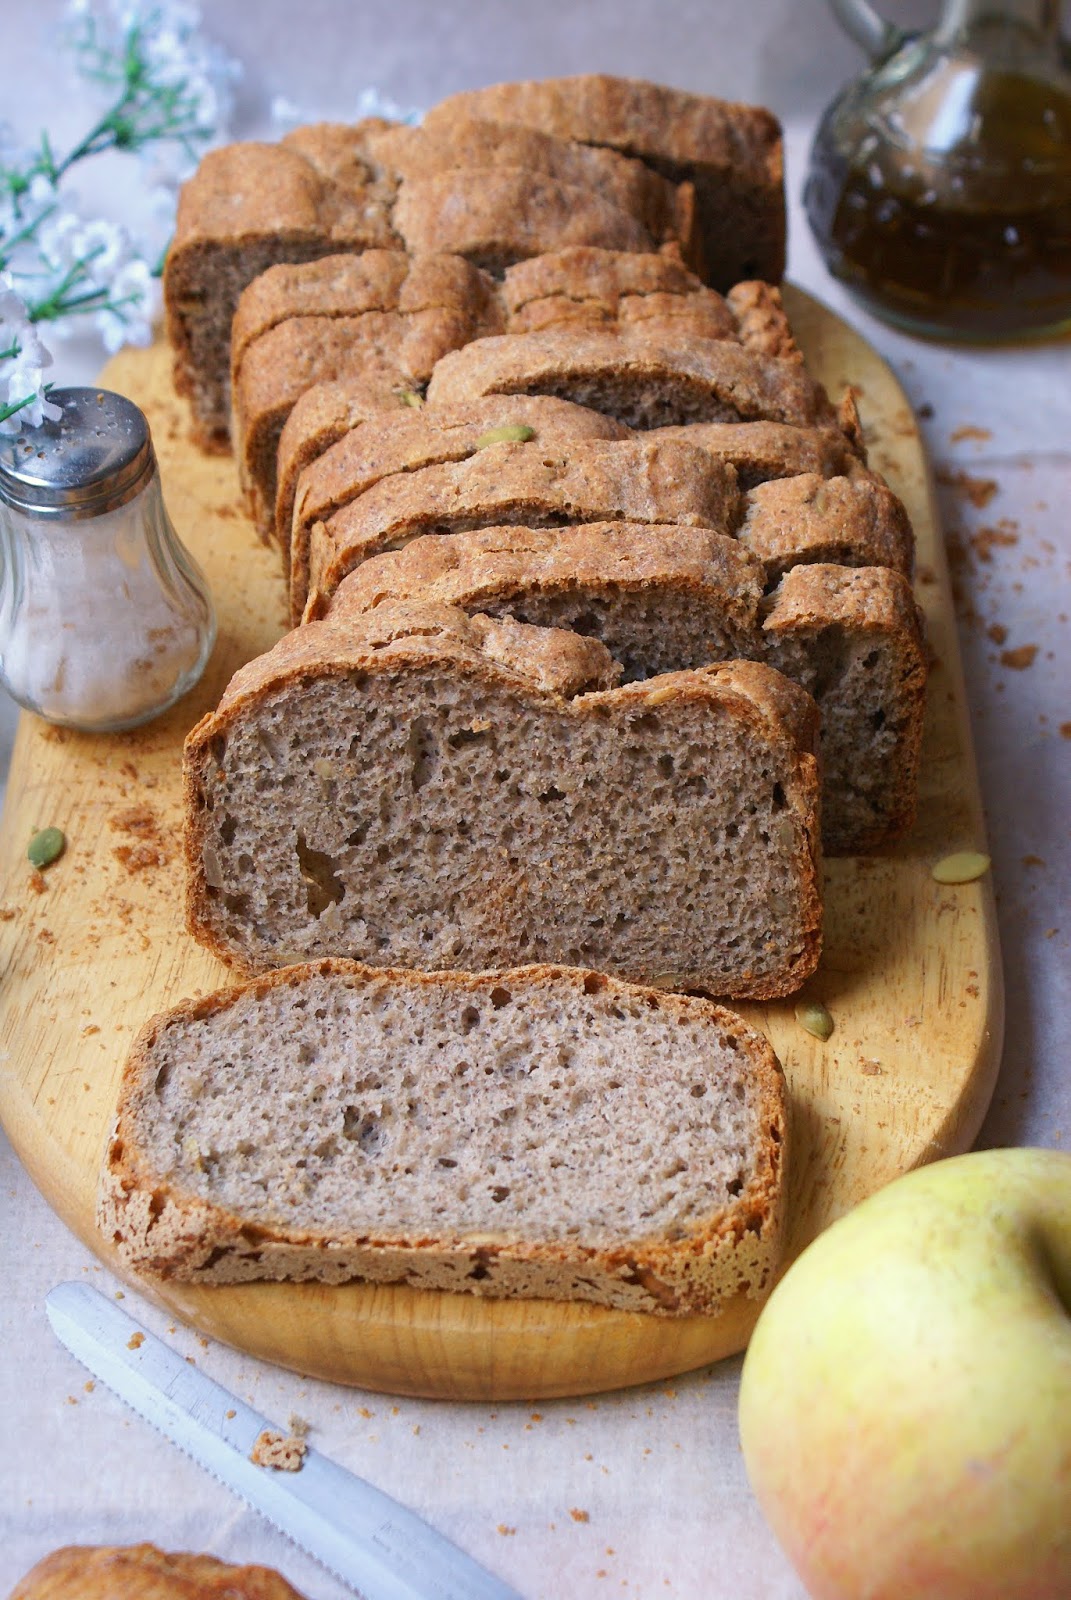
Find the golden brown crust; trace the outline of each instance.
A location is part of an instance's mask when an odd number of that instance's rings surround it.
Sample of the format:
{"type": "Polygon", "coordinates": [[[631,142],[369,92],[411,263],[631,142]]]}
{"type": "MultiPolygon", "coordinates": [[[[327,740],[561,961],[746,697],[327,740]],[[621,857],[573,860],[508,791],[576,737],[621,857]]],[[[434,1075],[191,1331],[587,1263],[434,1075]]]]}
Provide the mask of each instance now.
{"type": "Polygon", "coordinates": [[[682,338],[738,339],[738,325],[725,299],[686,269],[677,252],[668,248],[656,254],[578,247],[543,254],[506,270],[501,290],[509,333],[535,332],[562,325],[612,328],[656,323],[682,338]]]}
{"type": "Polygon", "coordinates": [[[400,252],[370,251],[360,256],[342,255],[299,266],[281,265],[260,276],[242,294],[232,329],[234,434],[241,481],[263,538],[270,537],[275,517],[277,446],[286,420],[300,396],[316,382],[351,377],[361,381],[388,406],[399,391],[422,387],[442,354],[501,325],[501,312],[493,284],[481,271],[459,256],[428,255],[414,261],[400,252]]]}
{"type": "MultiPolygon", "coordinates": [[[[386,478],[339,510],[326,522],[312,525],[309,547],[308,584],[328,595],[354,566],[379,550],[397,547],[423,532],[441,532],[511,522],[529,526],[613,520],[706,527],[728,532],[737,520],[739,501],[734,470],[680,443],[653,444],[641,436],[631,440],[570,442],[556,450],[531,443],[495,443],[463,461],[445,463],[386,478]]],[[[291,613],[294,623],[300,618],[308,595],[301,587],[298,562],[292,568],[291,613]]]]}
{"type": "Polygon", "coordinates": [[[793,477],[805,473],[813,473],[823,477],[845,475],[859,463],[851,440],[835,425],[803,426],[765,421],[731,423],[704,423],[669,426],[651,430],[648,437],[676,440],[689,443],[734,466],[742,490],[746,491],[772,479],[793,477]]]}
{"type": "Polygon", "coordinates": [[[106,1154],[98,1205],[98,1225],[139,1271],[205,1283],[270,1278],[393,1281],[493,1295],[521,1294],[584,1299],[657,1314],[712,1313],[737,1293],[759,1298],[772,1284],[783,1233],[788,1121],[783,1072],[768,1042],[733,1013],[705,999],[627,983],[587,970],[544,965],[473,974],[372,969],[341,959],[279,969],[235,988],[190,1001],[151,1019],[136,1039],[121,1082],[115,1129],[106,1154]],[[612,1248],[565,1240],[526,1239],[511,1233],[462,1235],[439,1220],[415,1237],[403,1231],[379,1239],[334,1228],[330,1236],[244,1217],[174,1187],[144,1166],[136,1140],[136,1109],[142,1082],[154,1073],[153,1050],[159,1035],[170,1027],[214,1016],[248,993],[258,996],[326,974],[354,987],[369,984],[419,991],[444,988],[477,998],[501,985],[600,992],[643,1000],[648,1007],[721,1030],[746,1052],[759,1103],[756,1121],[761,1133],[749,1182],[734,1202],[679,1238],[637,1237],[612,1248]]]}
{"type": "Polygon", "coordinates": [[[765,419],[806,426],[830,420],[829,401],[799,363],[761,355],[729,341],[695,340],[675,342],[642,324],[617,331],[555,329],[545,332],[478,339],[444,357],[437,365],[428,388],[428,399],[437,406],[496,393],[550,393],[589,404],[641,427],[657,427],[672,423],[765,419]]]}
{"type": "MultiPolygon", "coordinates": [[[[681,187],[658,175],[641,162],[608,150],[563,140],[537,130],[460,116],[438,118],[434,127],[392,128],[368,140],[373,158],[400,180],[403,188],[435,178],[465,174],[478,175],[478,181],[489,181],[489,174],[505,169],[551,181],[598,196],[640,224],[655,242],[672,241],[688,256],[691,250],[692,204],[680,194],[681,187]]],[[[459,197],[470,194],[473,185],[467,182],[459,197]]]]}
{"type": "MultiPolygon", "coordinates": [[[[629,430],[600,413],[551,397],[511,397],[507,402],[494,395],[474,402],[442,407],[400,407],[375,418],[373,427],[340,432],[335,442],[314,460],[302,474],[287,523],[276,525],[279,538],[288,548],[296,586],[307,590],[309,535],[314,522],[326,519],[387,476],[472,456],[491,430],[510,425],[533,429],[532,444],[557,448],[570,440],[629,438],[629,430]]],[[[307,425],[299,418],[290,437],[289,456],[295,456],[307,425]]],[[[294,409],[288,427],[305,403],[315,418],[320,408],[311,390],[294,409]]],[[[324,398],[324,409],[345,403],[329,393],[324,398]]],[[[314,423],[306,429],[311,437],[314,423]]]]}
{"type": "Polygon", "coordinates": [[[735,104],[638,80],[596,74],[548,80],[503,84],[452,96],[433,109],[424,121],[431,131],[442,121],[465,115],[538,128],[559,137],[611,148],[642,159],[659,172],[695,182],[698,218],[708,280],[721,290],[750,277],[778,282],[783,274],[785,230],[781,130],[775,118],[763,108],[735,104]]]}
{"type": "Polygon", "coordinates": [[[551,530],[505,526],[452,535],[420,537],[399,550],[370,558],[346,577],[331,598],[325,614],[335,619],[397,599],[429,601],[480,611],[490,602],[532,593],[564,594],[582,587],[610,587],[642,591],[666,587],[708,598],[712,607],[739,609],[742,626],[756,625],[764,577],[763,568],[732,539],[707,528],[604,522],[551,530]]]}
{"type": "Polygon", "coordinates": [[[762,483],[747,493],[745,515],[737,536],[765,565],[772,580],[800,562],[816,562],[851,567],[883,565],[909,578],[913,567],[914,541],[910,522],[902,502],[879,476],[862,469],[849,476],[825,478],[809,473],[762,483]]]}
{"type": "Polygon", "coordinates": [[[301,1596],[279,1573],[261,1566],[237,1566],[200,1553],[165,1553],[149,1543],[122,1547],[69,1546],[51,1552],[23,1577],[12,1592],[9,1600],[302,1600],[301,1596]]]}

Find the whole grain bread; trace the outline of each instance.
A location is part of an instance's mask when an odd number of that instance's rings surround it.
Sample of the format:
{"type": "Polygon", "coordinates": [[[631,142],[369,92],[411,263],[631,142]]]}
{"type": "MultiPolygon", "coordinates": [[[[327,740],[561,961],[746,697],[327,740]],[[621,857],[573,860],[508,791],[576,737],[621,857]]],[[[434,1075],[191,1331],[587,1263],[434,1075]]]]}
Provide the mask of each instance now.
{"type": "Polygon", "coordinates": [[[236,674],[216,711],[201,720],[186,742],[184,770],[189,928],[226,962],[250,973],[289,960],[341,955],[384,965],[487,968],[541,960],[596,967],[626,978],[725,995],[761,997],[790,993],[813,971],[819,952],[817,710],[810,696],[761,663],[737,662],[610,689],[622,670],[595,639],[431,605],[402,603],[338,622],[308,623],[236,674]]]}
{"type": "Polygon", "coordinates": [[[675,342],[667,330],[640,322],[617,330],[560,327],[537,333],[511,334],[477,339],[441,358],[426,392],[429,401],[437,406],[492,394],[551,394],[600,410],[631,427],[644,430],[673,424],[759,420],[805,425],[835,421],[825,392],[810,378],[799,361],[764,355],[729,340],[683,339],[675,342]]]}
{"type": "Polygon", "coordinates": [[[432,131],[456,119],[474,117],[537,128],[561,138],[613,149],[637,158],[674,181],[690,180],[695,186],[698,229],[708,281],[721,290],[747,278],[778,282],[784,270],[785,217],[781,131],[777,120],[764,108],[741,105],[633,79],[594,74],[548,80],[503,84],[453,95],[429,112],[424,124],[432,131]]]}
{"type": "Polygon", "coordinates": [[[276,532],[287,558],[283,564],[288,574],[293,570],[296,591],[307,593],[310,529],[388,477],[444,462],[465,460],[488,446],[503,427],[526,433],[537,450],[559,451],[572,441],[629,439],[629,430],[601,414],[548,396],[511,397],[507,402],[496,396],[444,408],[402,407],[365,418],[373,424],[358,431],[341,423],[353,404],[344,390],[338,397],[312,390],[294,407],[291,423],[303,405],[308,415],[299,419],[288,442],[285,429],[279,452],[279,489],[276,532]],[[303,470],[289,507],[283,491],[304,451],[314,447],[314,416],[330,411],[340,422],[336,439],[303,470]]]}
{"type": "Polygon", "coordinates": [[[414,260],[398,251],[368,251],[360,255],[337,255],[299,266],[279,265],[262,274],[242,293],[232,326],[233,431],[240,481],[262,537],[269,540],[274,530],[278,449],[282,429],[294,405],[313,383],[353,376],[382,406],[398,405],[398,396],[423,387],[442,354],[500,326],[500,309],[492,282],[460,256],[431,254],[414,260]]]}
{"type": "Polygon", "coordinates": [[[387,125],[371,118],[350,128],[325,125],[295,131],[278,144],[238,143],[209,151],[181,190],[174,236],[168,250],[163,279],[168,338],[173,352],[175,389],[190,400],[195,439],[207,448],[226,449],[229,437],[230,399],[229,391],[231,322],[242,290],[266,269],[280,262],[306,262],[339,252],[397,248],[401,244],[390,223],[395,184],[376,172],[367,158],[367,135],[387,125]]]}
{"type": "MultiPolygon", "coordinates": [[[[384,478],[310,530],[308,585],[328,596],[352,567],[380,550],[396,548],[422,533],[444,533],[513,522],[528,527],[608,520],[699,526],[729,531],[739,516],[739,498],[733,469],[682,443],[653,444],[642,437],[615,441],[570,439],[556,449],[541,441],[493,443],[462,461],[447,462],[384,478]]],[[[291,615],[294,623],[300,620],[308,595],[302,587],[300,556],[295,542],[291,576],[291,615]]],[[[513,401],[500,401],[504,420],[513,401]]]]}
{"type": "Polygon", "coordinates": [[[161,1277],[204,1284],[269,1279],[361,1280],[484,1295],[576,1300],[665,1315],[712,1314],[737,1296],[761,1297],[773,1283],[782,1231],[787,1117],[783,1076],[769,1044],[737,1016],[707,1001],[619,983],[597,972],[538,966],[473,975],[453,972],[431,976],[328,961],[290,968],[160,1014],[141,1031],[127,1064],[101,1182],[98,1222],[129,1267],[161,1277]]]}
{"type": "Polygon", "coordinates": [[[549,530],[504,527],[414,540],[403,549],[372,557],[344,579],[327,606],[311,603],[307,618],[334,618],[402,599],[431,601],[547,627],[564,627],[602,641],[632,681],[739,657],[766,661],[813,694],[821,716],[822,848],[831,855],[866,853],[900,837],[913,822],[925,695],[925,654],[920,619],[907,581],[889,569],[802,565],[789,571],[771,596],[763,598],[765,570],[737,541],[706,529],[611,524],[549,530]]]}
{"type": "Polygon", "coordinates": [[[49,1553],[17,1583],[8,1600],[303,1600],[299,1593],[276,1571],[260,1566],[237,1566],[203,1554],[163,1552],[149,1543],[127,1546],[67,1546],[49,1553]]]}

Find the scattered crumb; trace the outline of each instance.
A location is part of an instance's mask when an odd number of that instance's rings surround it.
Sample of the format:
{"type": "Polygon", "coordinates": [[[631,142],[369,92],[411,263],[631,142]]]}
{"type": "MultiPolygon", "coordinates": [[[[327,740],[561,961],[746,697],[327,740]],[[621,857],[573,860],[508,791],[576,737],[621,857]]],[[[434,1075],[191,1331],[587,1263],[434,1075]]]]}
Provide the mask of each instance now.
{"type": "Polygon", "coordinates": [[[1020,863],[1025,867],[1044,867],[1046,864],[1045,860],[1039,856],[1031,853],[1023,856],[1020,863]]]}
{"type": "Polygon", "coordinates": [[[992,623],[986,628],[986,633],[991,642],[999,646],[1003,645],[1007,641],[1008,629],[1004,626],[998,623],[992,623]]]}
{"type": "Polygon", "coordinates": [[[573,1521],[579,1523],[588,1523],[590,1520],[590,1515],[588,1511],[580,1508],[569,1508],[569,1514],[573,1521]]]}
{"type": "Polygon", "coordinates": [[[95,1024],[87,1024],[81,1031],[82,1037],[88,1037],[99,1034],[101,1030],[99,1026],[95,1024]]]}
{"type": "Polygon", "coordinates": [[[300,1471],[308,1448],[303,1438],[284,1436],[281,1432],[265,1429],[258,1436],[249,1457],[253,1464],[275,1470],[293,1472],[300,1471]]]}
{"type": "Polygon", "coordinates": [[[113,854],[130,873],[134,873],[165,865],[169,858],[161,833],[158,818],[148,805],[134,805],[116,813],[110,820],[109,825],[115,831],[127,833],[139,841],[135,844],[114,847],[113,854]]]}
{"type": "Polygon", "coordinates": [[[293,1438],[302,1440],[307,1438],[311,1430],[310,1422],[292,1411],[288,1418],[288,1426],[290,1434],[293,1438]]]}
{"type": "Polygon", "coordinates": [[[987,563],[992,563],[992,551],[994,547],[1012,547],[1020,543],[1016,524],[1005,518],[995,526],[987,525],[980,528],[970,537],[970,542],[980,561],[987,563]]]}
{"type": "Polygon", "coordinates": [[[134,1350],[139,1349],[144,1342],[145,1335],[140,1331],[136,1331],[127,1342],[127,1348],[134,1350]]]}
{"type": "Polygon", "coordinates": [[[168,859],[167,854],[159,846],[143,843],[132,846],[116,846],[112,852],[115,857],[131,874],[166,865],[168,859]]]}
{"type": "Polygon", "coordinates": [[[233,1419],[236,1415],[235,1409],[231,1408],[226,1411],[225,1416],[227,1420],[233,1419]]]}
{"type": "Polygon", "coordinates": [[[0,907],[0,922],[7,922],[13,920],[17,914],[15,908],[6,907],[0,907]]]}
{"type": "Polygon", "coordinates": [[[1035,643],[1014,649],[1001,651],[1000,661],[1003,666],[1015,670],[1024,670],[1032,666],[1038,652],[1038,647],[1035,643]]]}
{"type": "Polygon", "coordinates": [[[125,1293],[118,1289],[115,1293],[114,1298],[118,1301],[125,1299],[125,1293]]]}
{"type": "Polygon", "coordinates": [[[985,441],[992,439],[992,430],[974,425],[963,425],[952,431],[949,436],[951,442],[959,442],[966,439],[985,441]]]}
{"type": "Polygon", "coordinates": [[[936,472],[937,481],[944,486],[952,488],[963,495],[978,509],[984,508],[997,493],[999,486],[996,480],[973,477],[965,472],[941,469],[936,472]]]}
{"type": "Polygon", "coordinates": [[[47,883],[43,872],[39,869],[34,868],[30,873],[28,879],[28,884],[30,888],[34,893],[39,894],[46,892],[47,888],[47,883]]]}
{"type": "Polygon", "coordinates": [[[497,1525],[497,1531],[500,1535],[507,1536],[512,1536],[516,1534],[516,1528],[501,1523],[497,1525]]]}
{"type": "Polygon", "coordinates": [[[1066,739],[1071,739],[1071,722],[1062,722],[1059,727],[1060,736],[1066,739]]]}
{"type": "Polygon", "coordinates": [[[365,1419],[372,1419],[375,1413],[363,1405],[357,1408],[358,1414],[365,1419]]]}
{"type": "Polygon", "coordinates": [[[49,928],[45,927],[40,929],[36,936],[38,942],[50,945],[56,943],[56,936],[49,928]]]}
{"type": "Polygon", "coordinates": [[[72,1406],[77,1405],[78,1401],[76,1397],[72,1395],[67,1395],[65,1403],[72,1406]]]}
{"type": "Polygon", "coordinates": [[[95,1386],[95,1381],[91,1379],[84,1384],[84,1392],[90,1393],[94,1392],[95,1386]]]}

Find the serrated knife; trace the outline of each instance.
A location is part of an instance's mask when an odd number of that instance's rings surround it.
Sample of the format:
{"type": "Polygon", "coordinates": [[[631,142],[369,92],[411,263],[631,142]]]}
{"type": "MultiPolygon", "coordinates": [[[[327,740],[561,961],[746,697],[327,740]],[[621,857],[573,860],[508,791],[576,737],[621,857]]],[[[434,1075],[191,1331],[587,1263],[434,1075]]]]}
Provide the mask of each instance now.
{"type": "Polygon", "coordinates": [[[63,1283],[46,1296],[46,1310],[53,1331],[74,1357],[132,1408],[333,1573],[370,1600],[521,1600],[520,1594],[479,1565],[409,1509],[309,1447],[298,1472],[281,1472],[253,1464],[248,1458],[259,1435],[273,1424],[197,1369],[96,1290],[81,1283],[63,1283]]]}

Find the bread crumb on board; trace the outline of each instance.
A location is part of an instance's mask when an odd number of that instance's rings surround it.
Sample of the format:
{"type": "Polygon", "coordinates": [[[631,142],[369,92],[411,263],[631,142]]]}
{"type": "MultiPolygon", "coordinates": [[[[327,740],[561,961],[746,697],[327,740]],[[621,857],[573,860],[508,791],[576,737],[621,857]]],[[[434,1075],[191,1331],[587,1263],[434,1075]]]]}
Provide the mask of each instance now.
{"type": "Polygon", "coordinates": [[[253,1464],[281,1471],[297,1472],[301,1470],[308,1447],[303,1438],[292,1435],[284,1435],[278,1431],[264,1429],[258,1436],[254,1443],[249,1459],[253,1464]]]}

